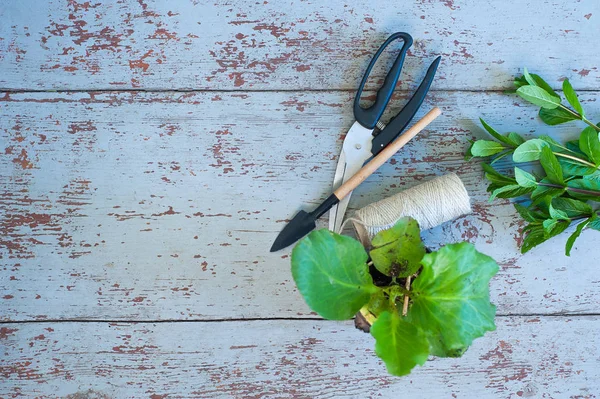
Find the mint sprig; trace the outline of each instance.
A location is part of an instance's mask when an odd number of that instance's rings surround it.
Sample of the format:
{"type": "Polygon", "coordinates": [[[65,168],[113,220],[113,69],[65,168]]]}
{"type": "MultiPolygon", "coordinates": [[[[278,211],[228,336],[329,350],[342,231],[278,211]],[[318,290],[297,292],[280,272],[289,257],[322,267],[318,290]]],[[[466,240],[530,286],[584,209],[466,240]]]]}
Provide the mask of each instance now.
{"type": "Polygon", "coordinates": [[[563,93],[568,105],[564,104],[562,98],[539,75],[531,74],[524,68],[524,75],[515,79],[516,93],[524,99],[540,107],[539,115],[541,120],[548,125],[555,125],[571,121],[580,120],[588,126],[583,129],[578,140],[562,144],[546,135],[526,140],[516,133],[500,134],[481,118],[484,129],[496,140],[472,140],[465,159],[480,157],[490,158],[490,164],[483,164],[486,179],[490,182],[488,189],[491,201],[497,198],[512,198],[528,196],[527,206],[515,204],[516,211],[529,223],[522,231],[524,238],[521,248],[523,253],[566,230],[570,225],[578,225],[566,243],[565,253],[569,256],[575,241],[585,228],[600,230],[600,218],[598,214],[600,198],[600,127],[589,120],[575,91],[567,78],[563,82],[563,93]],[[519,167],[514,167],[514,177],[500,173],[491,166],[499,159],[499,154],[502,158],[510,154],[514,163],[539,162],[544,174],[535,175],[519,167]]]}

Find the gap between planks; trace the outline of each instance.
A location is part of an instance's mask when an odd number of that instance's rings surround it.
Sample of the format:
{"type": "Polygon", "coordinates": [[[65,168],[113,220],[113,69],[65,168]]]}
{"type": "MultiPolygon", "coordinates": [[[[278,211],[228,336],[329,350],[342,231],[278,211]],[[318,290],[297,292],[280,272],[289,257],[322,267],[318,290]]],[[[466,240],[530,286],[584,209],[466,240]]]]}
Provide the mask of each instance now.
{"type": "MultiPolygon", "coordinates": [[[[144,324],[188,323],[215,323],[238,322],[252,322],[285,321],[304,321],[327,322],[334,321],[316,317],[297,318],[291,317],[276,317],[274,318],[239,318],[217,319],[169,319],[147,320],[111,319],[55,319],[33,320],[17,320],[13,321],[5,320],[0,321],[0,325],[5,324],[32,324],[77,323],[121,323],[144,324]]],[[[547,314],[533,313],[525,313],[521,314],[502,314],[496,315],[496,318],[514,318],[519,317],[526,318],[533,317],[556,318],[563,318],[600,317],[600,313],[579,313],[575,314],[567,313],[551,313],[547,314]]]]}

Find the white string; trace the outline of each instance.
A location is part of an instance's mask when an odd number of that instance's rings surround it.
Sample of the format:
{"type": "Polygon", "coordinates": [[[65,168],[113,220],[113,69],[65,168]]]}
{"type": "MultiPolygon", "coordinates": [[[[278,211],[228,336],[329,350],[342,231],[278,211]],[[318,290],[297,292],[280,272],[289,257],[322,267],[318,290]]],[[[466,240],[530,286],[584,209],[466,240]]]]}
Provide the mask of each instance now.
{"type": "Polygon", "coordinates": [[[471,212],[470,199],[467,191],[459,177],[455,173],[450,173],[401,192],[393,196],[371,204],[357,211],[353,217],[348,219],[343,223],[352,222],[362,243],[368,243],[377,232],[391,227],[402,217],[409,216],[415,219],[419,224],[421,230],[426,230],[463,215],[471,212]]]}

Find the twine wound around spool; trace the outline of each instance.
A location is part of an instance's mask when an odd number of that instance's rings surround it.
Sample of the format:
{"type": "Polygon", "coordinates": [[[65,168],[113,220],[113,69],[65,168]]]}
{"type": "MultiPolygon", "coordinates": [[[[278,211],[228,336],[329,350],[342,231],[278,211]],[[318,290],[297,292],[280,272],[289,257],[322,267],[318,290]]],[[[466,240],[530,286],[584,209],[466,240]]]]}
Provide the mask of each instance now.
{"type": "Polygon", "coordinates": [[[345,223],[352,222],[358,237],[363,245],[370,245],[371,238],[380,231],[390,228],[402,217],[409,216],[415,219],[419,224],[421,230],[426,230],[463,215],[471,213],[470,199],[467,191],[459,177],[454,172],[436,178],[369,205],[357,211],[353,217],[347,219],[345,223]]]}

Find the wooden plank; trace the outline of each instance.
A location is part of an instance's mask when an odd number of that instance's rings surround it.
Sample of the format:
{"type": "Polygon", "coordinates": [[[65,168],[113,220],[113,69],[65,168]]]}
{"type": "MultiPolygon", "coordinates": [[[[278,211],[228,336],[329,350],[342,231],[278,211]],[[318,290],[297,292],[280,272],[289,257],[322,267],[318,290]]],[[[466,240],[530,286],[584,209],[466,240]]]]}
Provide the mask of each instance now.
{"type": "Polygon", "coordinates": [[[405,84],[413,85],[422,78],[426,67],[439,54],[443,59],[434,89],[480,90],[505,88],[514,74],[525,66],[542,74],[557,88],[564,77],[572,78],[575,88],[600,89],[598,58],[593,56],[589,46],[596,41],[600,5],[597,0],[582,0],[575,3],[544,0],[517,0],[489,3],[476,0],[403,2],[402,6],[390,1],[261,1],[249,0],[205,2],[172,2],[157,0],[129,0],[117,2],[7,0],[0,3],[0,88],[20,90],[25,89],[208,89],[276,90],[281,89],[355,89],[373,52],[391,32],[400,30],[412,33],[415,39],[403,78],[405,84]]]}
{"type": "Polygon", "coordinates": [[[442,398],[596,398],[600,396],[599,335],[589,333],[600,328],[599,317],[546,317],[540,318],[504,317],[497,320],[498,330],[476,341],[461,359],[432,359],[405,378],[390,377],[373,352],[374,340],[368,335],[354,329],[351,322],[299,321],[278,320],[249,322],[167,323],[154,324],[52,323],[3,324],[0,334],[4,354],[0,359],[0,397],[126,398],[338,398],[375,397],[382,398],[415,397],[442,398]]]}
{"type": "MultiPolygon", "coordinates": [[[[315,206],[328,195],[343,134],[351,123],[351,94],[343,92],[296,93],[282,92],[233,93],[76,93],[0,93],[0,255],[0,319],[5,320],[71,319],[123,320],[215,319],[313,316],[295,289],[289,268],[289,249],[273,254],[267,252],[277,233],[298,208],[315,206]]],[[[499,262],[502,268],[490,287],[500,314],[596,313],[600,303],[600,281],[597,277],[600,233],[585,231],[570,258],[563,255],[567,233],[522,256],[518,250],[520,219],[507,200],[488,204],[479,164],[462,161],[468,138],[486,136],[475,120],[481,115],[501,131],[546,132],[561,140],[577,136],[579,129],[575,124],[543,129],[535,117],[535,108],[501,93],[436,92],[429,96],[421,115],[435,104],[444,111],[431,128],[420,135],[355,191],[350,204],[353,210],[443,173],[457,172],[471,194],[475,213],[429,231],[423,236],[429,247],[467,239],[499,262]]],[[[582,95],[584,106],[593,108],[596,92],[582,95]]]]}

